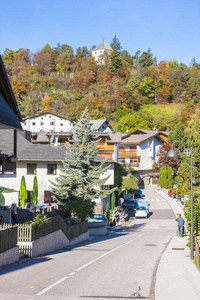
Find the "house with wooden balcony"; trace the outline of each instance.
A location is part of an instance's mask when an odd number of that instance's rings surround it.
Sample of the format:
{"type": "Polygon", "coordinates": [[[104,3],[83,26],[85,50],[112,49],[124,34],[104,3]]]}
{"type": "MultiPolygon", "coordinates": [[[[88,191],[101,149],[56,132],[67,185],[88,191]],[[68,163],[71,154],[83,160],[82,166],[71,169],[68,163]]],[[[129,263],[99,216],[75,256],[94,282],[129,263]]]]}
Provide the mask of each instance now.
{"type": "MultiPolygon", "coordinates": [[[[43,114],[31,118],[27,118],[23,121],[22,125],[25,130],[23,136],[29,140],[33,144],[48,144],[56,146],[63,145],[67,143],[65,142],[73,143],[73,136],[74,134],[72,124],[66,119],[64,123],[62,118],[49,113],[47,114],[43,114]],[[53,117],[57,121],[54,123],[55,127],[50,130],[49,129],[50,120],[53,120],[53,117]],[[29,133],[29,138],[27,138],[27,133],[29,133]],[[43,127],[39,127],[42,123],[43,127]]],[[[119,162],[119,145],[121,141],[121,132],[117,132],[109,123],[106,119],[101,119],[97,120],[91,120],[91,125],[92,135],[98,137],[99,140],[98,145],[99,151],[98,155],[103,157],[114,161],[119,162]]]]}
{"type": "MultiPolygon", "coordinates": [[[[32,202],[33,182],[35,176],[37,176],[38,186],[38,206],[52,202],[52,194],[50,181],[55,182],[57,177],[60,173],[59,166],[62,166],[62,161],[65,160],[65,146],[61,145],[55,146],[50,144],[46,145],[37,144],[33,144],[26,139],[19,133],[17,133],[17,137],[18,141],[17,148],[18,155],[15,162],[16,168],[16,172],[14,176],[4,176],[1,180],[1,185],[5,187],[14,189],[16,192],[5,194],[5,205],[9,206],[13,203],[19,205],[19,192],[22,175],[25,178],[28,195],[27,202],[32,202]]],[[[107,178],[107,179],[103,186],[98,186],[97,189],[111,189],[115,184],[115,168],[118,164],[110,160],[105,160],[102,156],[97,156],[96,159],[101,161],[105,161],[105,166],[108,167],[100,178],[107,178]]],[[[13,144],[9,141],[13,139],[13,130],[6,129],[1,133],[0,145],[0,149],[9,156],[11,156],[13,144]]],[[[104,198],[95,199],[96,206],[101,209],[102,214],[108,200],[110,202],[110,195],[104,198]]]]}
{"type": "Polygon", "coordinates": [[[165,136],[166,138],[167,133],[151,131],[152,130],[144,130],[138,129],[122,136],[122,141],[119,146],[119,162],[128,164],[136,170],[152,169],[153,163],[157,161],[157,153],[161,145],[166,142],[165,136]]]}

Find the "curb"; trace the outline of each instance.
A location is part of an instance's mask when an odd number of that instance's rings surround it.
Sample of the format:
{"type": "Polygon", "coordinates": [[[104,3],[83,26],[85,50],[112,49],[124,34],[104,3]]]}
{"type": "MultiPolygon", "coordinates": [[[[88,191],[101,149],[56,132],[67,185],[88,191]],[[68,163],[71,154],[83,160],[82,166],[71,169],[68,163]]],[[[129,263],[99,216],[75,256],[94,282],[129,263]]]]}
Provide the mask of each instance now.
{"type": "Polygon", "coordinates": [[[156,262],[156,264],[154,268],[152,279],[151,283],[150,290],[149,300],[155,300],[155,291],[156,279],[158,267],[163,254],[164,254],[164,253],[169,245],[171,241],[174,236],[172,236],[165,247],[162,251],[158,258],[156,262]]]}

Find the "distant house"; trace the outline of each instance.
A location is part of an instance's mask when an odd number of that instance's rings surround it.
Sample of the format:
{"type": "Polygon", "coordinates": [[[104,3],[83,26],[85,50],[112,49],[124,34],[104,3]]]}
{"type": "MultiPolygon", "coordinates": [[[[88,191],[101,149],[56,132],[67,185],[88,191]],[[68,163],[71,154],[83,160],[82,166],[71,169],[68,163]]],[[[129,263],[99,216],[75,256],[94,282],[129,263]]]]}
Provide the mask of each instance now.
{"type": "MultiPolygon", "coordinates": [[[[28,118],[23,121],[22,125],[24,129],[31,131],[31,140],[32,144],[50,144],[56,146],[63,145],[67,142],[73,143],[73,128],[71,123],[66,119],[64,124],[63,119],[58,116],[53,115],[48,113],[49,114],[43,114],[36,117],[28,118]],[[47,130],[50,129],[49,124],[50,122],[54,123],[54,127],[51,131],[47,130]],[[41,129],[41,123],[44,126],[41,129]],[[62,126],[60,125],[61,123],[59,122],[63,122],[62,126]],[[32,131],[34,130],[40,130],[38,131],[32,131]]],[[[119,144],[121,141],[121,132],[116,132],[114,128],[110,125],[106,119],[100,119],[98,120],[91,120],[91,128],[94,136],[98,136],[100,140],[98,144],[99,149],[99,153],[98,155],[114,161],[119,162],[119,144]]]]}
{"type": "MultiPolygon", "coordinates": [[[[48,203],[52,201],[52,197],[50,185],[49,180],[54,181],[60,172],[59,168],[62,164],[62,162],[65,158],[65,146],[61,145],[56,147],[53,145],[49,145],[33,144],[31,143],[19,134],[18,135],[18,148],[17,146],[18,156],[16,162],[16,173],[12,176],[6,176],[1,179],[1,184],[5,187],[12,188],[19,191],[22,176],[24,176],[26,181],[26,185],[28,193],[28,197],[27,201],[31,202],[32,193],[33,187],[33,180],[35,175],[37,176],[38,184],[38,204],[43,205],[44,203],[48,203]]],[[[11,155],[12,145],[9,141],[13,136],[13,132],[10,130],[4,130],[1,136],[0,144],[0,148],[4,152],[8,153],[8,155],[11,155]]],[[[110,175],[104,186],[99,187],[99,189],[103,188],[109,189],[113,187],[115,178],[114,177],[114,162],[109,160],[109,168],[102,177],[110,175]]],[[[15,203],[18,205],[19,198],[18,192],[15,193],[5,194],[5,204],[8,205],[15,203]]],[[[96,203],[100,205],[105,208],[106,203],[109,198],[102,198],[96,199],[96,203]]],[[[105,159],[98,156],[99,161],[105,159]]]]}
{"type": "Polygon", "coordinates": [[[157,161],[157,153],[161,145],[167,141],[163,136],[167,136],[163,133],[154,131],[148,130],[150,131],[138,129],[122,136],[122,141],[119,147],[119,162],[129,164],[134,167],[135,171],[136,170],[152,169],[153,163],[157,161]]]}
{"type": "Polygon", "coordinates": [[[32,143],[48,144],[53,141],[59,143],[58,138],[60,132],[64,138],[60,142],[64,141],[63,140],[67,141],[70,135],[70,132],[73,126],[71,122],[67,119],[56,115],[51,113],[44,113],[42,114],[36,115],[32,117],[29,117],[25,119],[23,119],[22,126],[24,130],[30,132],[31,136],[31,139],[32,143]]]}
{"type": "Polygon", "coordinates": [[[24,131],[25,130],[30,131],[33,133],[41,131],[49,132],[48,131],[56,132],[69,131],[71,130],[73,126],[71,122],[67,119],[51,113],[41,113],[43,114],[33,115],[35,116],[24,118],[21,124],[24,131]]]}
{"type": "Polygon", "coordinates": [[[0,178],[12,174],[16,173],[16,163],[10,159],[17,156],[17,129],[22,129],[20,121],[22,120],[20,112],[10,84],[3,62],[0,55],[0,141],[5,128],[12,128],[13,134],[11,140],[7,136],[7,140],[12,146],[10,155],[6,152],[0,147],[0,178]]]}
{"type": "Polygon", "coordinates": [[[97,120],[91,120],[91,124],[92,134],[98,136],[99,141],[98,144],[99,151],[98,155],[116,162],[119,162],[119,145],[121,142],[121,132],[116,132],[116,131],[109,123],[106,119],[101,119],[97,120]]]}
{"type": "Polygon", "coordinates": [[[103,62],[103,60],[102,56],[105,50],[106,50],[109,55],[112,51],[112,48],[105,42],[103,41],[102,43],[92,50],[92,54],[95,59],[95,61],[100,64],[104,63],[103,62]]]}

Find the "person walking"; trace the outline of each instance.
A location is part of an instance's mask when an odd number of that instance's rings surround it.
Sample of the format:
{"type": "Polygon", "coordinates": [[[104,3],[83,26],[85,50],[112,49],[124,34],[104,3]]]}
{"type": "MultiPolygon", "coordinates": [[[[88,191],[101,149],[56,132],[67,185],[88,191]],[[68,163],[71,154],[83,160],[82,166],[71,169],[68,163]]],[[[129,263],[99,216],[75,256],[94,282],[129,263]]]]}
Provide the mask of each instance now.
{"type": "Polygon", "coordinates": [[[181,214],[179,214],[178,218],[176,220],[178,223],[178,234],[181,238],[183,234],[183,232],[184,222],[185,224],[183,217],[182,219],[181,214]]]}

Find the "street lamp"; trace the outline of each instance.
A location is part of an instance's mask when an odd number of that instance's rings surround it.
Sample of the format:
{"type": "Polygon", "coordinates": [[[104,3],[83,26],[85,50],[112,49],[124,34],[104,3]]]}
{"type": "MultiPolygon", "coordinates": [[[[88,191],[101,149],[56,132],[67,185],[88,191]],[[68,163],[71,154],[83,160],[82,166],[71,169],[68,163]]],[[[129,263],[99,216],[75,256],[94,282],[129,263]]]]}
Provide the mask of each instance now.
{"type": "Polygon", "coordinates": [[[188,148],[190,149],[185,149],[185,146],[183,142],[179,141],[174,141],[172,145],[172,150],[171,150],[167,153],[167,157],[178,157],[178,156],[177,152],[173,149],[173,145],[178,142],[182,143],[183,147],[184,147],[184,151],[182,151],[188,155],[186,156],[190,156],[190,160],[191,178],[191,258],[192,260],[194,256],[193,245],[193,238],[194,240],[193,231],[193,158],[192,147],[188,148]]]}

